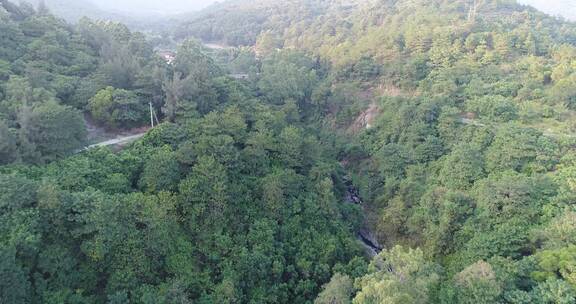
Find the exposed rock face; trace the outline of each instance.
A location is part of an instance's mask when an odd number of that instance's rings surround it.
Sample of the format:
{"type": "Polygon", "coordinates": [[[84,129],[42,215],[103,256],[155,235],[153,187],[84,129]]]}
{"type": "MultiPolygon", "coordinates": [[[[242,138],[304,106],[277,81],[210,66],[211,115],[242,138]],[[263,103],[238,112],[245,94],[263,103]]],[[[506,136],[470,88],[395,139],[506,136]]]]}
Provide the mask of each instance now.
{"type": "MultiPolygon", "coordinates": [[[[382,247],[369,229],[366,226],[360,230],[357,235],[357,239],[361,242],[365,249],[367,254],[371,257],[375,256],[382,251],[382,247]]],[[[363,204],[359,191],[353,184],[349,177],[344,177],[344,181],[346,186],[346,191],[345,198],[346,202],[359,205],[363,204]]]]}
{"type": "Polygon", "coordinates": [[[358,116],[355,121],[352,125],[350,130],[354,133],[358,132],[363,129],[369,129],[373,126],[373,122],[380,112],[380,110],[376,103],[372,103],[369,107],[358,116]]]}

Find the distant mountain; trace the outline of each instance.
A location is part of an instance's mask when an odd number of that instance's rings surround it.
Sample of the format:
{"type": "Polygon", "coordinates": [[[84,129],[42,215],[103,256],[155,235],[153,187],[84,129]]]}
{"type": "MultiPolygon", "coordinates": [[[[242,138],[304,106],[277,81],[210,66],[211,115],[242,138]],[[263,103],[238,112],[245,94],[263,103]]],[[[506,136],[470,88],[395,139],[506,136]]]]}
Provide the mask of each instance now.
{"type": "MultiPolygon", "coordinates": [[[[46,5],[53,14],[64,19],[69,22],[74,23],[83,17],[87,17],[91,19],[100,20],[107,20],[124,23],[133,30],[142,31],[146,31],[151,30],[155,32],[159,32],[171,27],[174,23],[178,23],[177,17],[171,17],[161,14],[152,14],[146,15],[140,11],[137,13],[126,12],[121,10],[122,6],[117,9],[109,2],[106,7],[101,3],[94,0],[44,0],[46,5]]],[[[26,2],[36,7],[43,1],[41,0],[22,0],[19,2],[26,2]]]]}
{"type": "Polygon", "coordinates": [[[572,21],[576,21],[576,0],[520,0],[517,2],[524,4],[530,5],[548,14],[557,16],[561,16],[567,19],[572,21]]]}
{"type": "MultiPolygon", "coordinates": [[[[124,15],[104,10],[89,0],[43,0],[52,13],[70,22],[75,22],[84,16],[94,19],[102,19],[118,21],[126,21],[130,18],[124,15]]],[[[22,0],[19,2],[27,2],[37,7],[42,0],[22,0]]]]}
{"type": "MultiPolygon", "coordinates": [[[[365,29],[357,34],[362,36],[370,32],[366,28],[373,27],[387,18],[393,18],[396,13],[404,7],[408,6],[429,11],[423,11],[421,16],[414,16],[420,19],[435,17],[434,14],[445,15],[455,14],[454,18],[470,18],[472,0],[299,0],[281,1],[273,0],[228,0],[209,7],[195,14],[174,30],[175,37],[180,39],[192,36],[205,41],[214,41],[233,46],[256,44],[259,38],[266,38],[266,41],[291,47],[319,45],[327,42],[316,38],[304,37],[304,35],[314,36],[314,32],[326,32],[331,36],[333,45],[324,48],[330,49],[339,45],[352,30],[359,30],[350,24],[355,22],[360,29],[365,29]]],[[[484,19],[484,22],[498,22],[503,17],[522,12],[534,15],[542,15],[544,1],[548,1],[558,12],[564,9],[563,16],[567,18],[571,14],[570,8],[575,8],[576,0],[524,0],[512,1],[484,0],[479,2],[476,11],[479,19],[484,19]],[[530,2],[539,4],[528,7],[518,4],[527,4],[530,2]]]]}
{"type": "Polygon", "coordinates": [[[159,16],[174,15],[203,9],[213,3],[218,2],[214,0],[146,0],[97,0],[97,3],[102,9],[121,12],[121,13],[133,16],[159,16]]]}
{"type": "Polygon", "coordinates": [[[192,36],[205,41],[217,41],[229,45],[251,45],[255,43],[258,36],[264,31],[274,29],[281,30],[304,21],[310,21],[332,12],[336,14],[343,12],[348,12],[350,8],[369,3],[371,0],[317,0],[313,1],[307,0],[278,1],[274,0],[229,0],[211,6],[203,10],[182,24],[174,33],[177,38],[192,36]]]}
{"type": "MultiPolygon", "coordinates": [[[[53,13],[68,20],[73,22],[84,16],[99,19],[109,19],[122,21],[128,19],[157,18],[181,14],[193,11],[198,11],[216,2],[215,0],[114,0],[45,0],[46,5],[51,9],[53,13]]],[[[20,2],[28,2],[36,6],[43,0],[20,0],[20,2]]]]}

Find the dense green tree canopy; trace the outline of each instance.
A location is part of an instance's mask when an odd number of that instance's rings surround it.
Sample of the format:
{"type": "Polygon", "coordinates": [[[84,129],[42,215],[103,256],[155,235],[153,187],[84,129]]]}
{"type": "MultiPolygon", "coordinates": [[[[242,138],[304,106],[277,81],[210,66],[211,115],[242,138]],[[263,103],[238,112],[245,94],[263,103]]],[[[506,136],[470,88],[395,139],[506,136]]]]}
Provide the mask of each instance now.
{"type": "Polygon", "coordinates": [[[179,45],[170,64],[155,54],[152,39],[119,23],[83,19],[71,26],[40,8],[0,0],[0,303],[286,303],[573,303],[576,298],[576,174],[575,133],[576,26],[507,0],[388,0],[316,1],[236,0],[218,4],[193,16],[172,32],[179,45]],[[99,148],[77,153],[87,144],[85,127],[123,130],[148,124],[150,104],[158,125],[134,143],[113,149],[99,148]],[[220,43],[214,50],[203,46],[203,42],[220,43]]]}

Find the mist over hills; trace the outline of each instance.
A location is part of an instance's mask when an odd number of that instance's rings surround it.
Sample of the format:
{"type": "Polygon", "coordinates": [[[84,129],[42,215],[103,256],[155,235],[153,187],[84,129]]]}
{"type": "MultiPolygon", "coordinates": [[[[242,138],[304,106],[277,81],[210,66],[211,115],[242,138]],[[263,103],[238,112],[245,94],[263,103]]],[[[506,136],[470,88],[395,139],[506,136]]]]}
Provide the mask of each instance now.
{"type": "MultiPolygon", "coordinates": [[[[170,15],[175,15],[200,10],[217,1],[214,0],[190,0],[186,1],[172,0],[161,1],[155,0],[144,0],[140,1],[134,0],[123,0],[119,1],[109,0],[45,0],[46,5],[56,14],[70,21],[75,21],[83,16],[95,18],[105,18],[114,20],[118,19],[150,17],[158,17],[170,15]]],[[[36,7],[42,0],[22,0],[19,2],[28,2],[36,7]]]]}
{"type": "MultiPolygon", "coordinates": [[[[126,23],[130,23],[130,18],[127,14],[123,14],[109,10],[104,9],[90,0],[45,0],[44,2],[52,13],[70,22],[75,22],[83,17],[87,17],[95,19],[103,19],[126,22],[126,23]]],[[[27,2],[36,7],[43,1],[41,0],[23,0],[19,3],[27,2]]]]}
{"type": "Polygon", "coordinates": [[[517,2],[524,4],[530,5],[548,14],[557,16],[561,16],[568,19],[572,21],[576,21],[576,2],[573,0],[520,0],[517,2]]]}
{"type": "Polygon", "coordinates": [[[171,15],[200,10],[217,1],[214,0],[167,0],[163,1],[155,0],[124,0],[120,1],[110,0],[93,0],[93,2],[103,9],[110,10],[114,10],[130,14],[149,15],[149,14],[156,15],[171,15]]]}
{"type": "MultiPolygon", "coordinates": [[[[224,3],[229,1],[223,0],[219,1],[215,0],[166,0],[164,1],[154,0],[45,0],[46,5],[57,15],[69,21],[74,22],[84,16],[97,19],[107,19],[117,21],[121,21],[130,24],[136,23],[135,19],[152,18],[155,20],[202,10],[216,3],[224,3]]],[[[548,14],[556,16],[561,16],[572,21],[576,21],[576,3],[572,0],[518,0],[519,3],[532,6],[537,9],[548,14]]],[[[37,6],[41,0],[22,0],[19,2],[27,2],[37,6]]]]}

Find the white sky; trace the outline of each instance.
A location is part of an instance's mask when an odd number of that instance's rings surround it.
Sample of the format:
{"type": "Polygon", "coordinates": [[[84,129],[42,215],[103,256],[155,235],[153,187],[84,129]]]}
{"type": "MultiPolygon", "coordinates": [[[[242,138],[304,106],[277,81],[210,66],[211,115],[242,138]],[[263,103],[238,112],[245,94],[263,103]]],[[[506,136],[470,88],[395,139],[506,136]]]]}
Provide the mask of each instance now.
{"type": "Polygon", "coordinates": [[[92,0],[92,2],[104,9],[125,12],[140,13],[147,12],[152,13],[169,14],[180,13],[202,9],[218,0],[92,0]]]}
{"type": "MultiPolygon", "coordinates": [[[[131,13],[139,13],[170,14],[186,12],[195,10],[199,10],[217,1],[218,0],[91,0],[105,10],[112,10],[131,13]]],[[[560,15],[576,21],[576,0],[517,0],[521,3],[531,5],[544,12],[554,15],[560,15]]]]}
{"type": "Polygon", "coordinates": [[[566,18],[576,21],[576,0],[518,0],[519,3],[527,4],[532,6],[548,14],[564,16],[566,18]]]}
{"type": "MultiPolygon", "coordinates": [[[[130,14],[174,14],[187,12],[202,9],[219,0],[87,0],[96,4],[103,9],[122,12],[130,14]]],[[[560,15],[572,20],[576,21],[576,0],[517,0],[519,3],[531,5],[540,10],[549,14],[556,15],[560,15]]],[[[57,0],[46,0],[47,2],[52,1],[59,1],[57,0]]]]}

